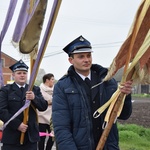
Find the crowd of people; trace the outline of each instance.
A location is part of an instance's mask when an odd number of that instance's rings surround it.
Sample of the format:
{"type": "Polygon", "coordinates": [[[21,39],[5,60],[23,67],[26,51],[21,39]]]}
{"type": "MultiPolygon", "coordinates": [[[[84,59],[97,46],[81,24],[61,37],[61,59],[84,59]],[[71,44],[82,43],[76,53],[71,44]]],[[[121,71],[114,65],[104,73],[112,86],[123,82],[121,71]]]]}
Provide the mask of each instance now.
{"type": "MultiPolygon", "coordinates": [[[[44,75],[43,80],[40,86],[35,86],[30,90],[27,82],[28,70],[28,66],[21,60],[10,66],[14,82],[13,84],[7,84],[0,89],[0,119],[5,123],[17,112],[24,106],[27,99],[31,102],[29,107],[28,116],[25,116],[25,112],[22,112],[11,121],[8,124],[3,131],[3,134],[1,142],[3,143],[3,150],[51,150],[55,141],[58,150],[95,150],[103,131],[102,126],[106,112],[106,111],[98,118],[93,118],[93,113],[100,107],[107,102],[115,91],[118,89],[118,85],[114,78],[108,81],[102,82],[108,71],[108,69],[100,65],[92,63],[92,47],[90,42],[82,36],[80,36],[65,46],[63,50],[67,53],[69,63],[71,64],[66,74],[55,83],[54,75],[50,73],[44,75]],[[24,139],[23,143],[20,143],[20,138],[23,132],[24,134],[24,139]],[[40,132],[51,136],[40,136],[40,132]],[[27,124],[23,122],[24,117],[27,117],[27,124]]],[[[132,112],[131,92],[132,86],[132,81],[128,81],[123,83],[120,89],[121,92],[127,95],[124,104],[122,112],[118,119],[128,119],[132,112]]],[[[103,150],[119,150],[119,139],[117,126],[115,121],[109,134],[103,150]]]]}

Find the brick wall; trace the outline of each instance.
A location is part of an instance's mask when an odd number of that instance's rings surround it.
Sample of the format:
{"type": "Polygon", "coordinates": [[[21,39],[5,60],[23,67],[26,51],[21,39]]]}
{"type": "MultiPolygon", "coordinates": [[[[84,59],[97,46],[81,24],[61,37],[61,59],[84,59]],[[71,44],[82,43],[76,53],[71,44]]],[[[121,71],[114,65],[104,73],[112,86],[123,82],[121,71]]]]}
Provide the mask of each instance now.
{"type": "Polygon", "coordinates": [[[12,78],[11,79],[12,72],[9,68],[9,66],[10,66],[17,62],[18,61],[14,59],[6,54],[2,52],[1,58],[2,60],[2,68],[3,76],[4,84],[6,84],[8,80],[9,82],[12,78]]]}

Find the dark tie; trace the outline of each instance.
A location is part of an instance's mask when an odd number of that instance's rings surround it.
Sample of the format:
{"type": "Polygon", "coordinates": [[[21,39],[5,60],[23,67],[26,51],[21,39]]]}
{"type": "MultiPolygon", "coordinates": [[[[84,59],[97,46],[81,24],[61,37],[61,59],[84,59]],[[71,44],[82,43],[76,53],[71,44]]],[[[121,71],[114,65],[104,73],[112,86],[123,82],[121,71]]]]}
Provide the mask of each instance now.
{"type": "Polygon", "coordinates": [[[24,89],[23,87],[20,87],[21,92],[23,93],[24,89]]]}
{"type": "Polygon", "coordinates": [[[87,76],[85,79],[85,83],[87,84],[90,89],[91,87],[91,81],[87,76]]]}

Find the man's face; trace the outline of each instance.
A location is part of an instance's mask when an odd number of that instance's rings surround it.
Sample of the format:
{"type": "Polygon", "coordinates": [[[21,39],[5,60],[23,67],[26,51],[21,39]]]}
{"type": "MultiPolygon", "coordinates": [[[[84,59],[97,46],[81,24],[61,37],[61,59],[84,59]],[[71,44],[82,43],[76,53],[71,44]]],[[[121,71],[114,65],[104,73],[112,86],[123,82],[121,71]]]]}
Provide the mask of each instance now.
{"type": "Polygon", "coordinates": [[[27,79],[27,75],[29,74],[25,71],[16,71],[14,72],[13,73],[13,77],[15,82],[20,85],[24,85],[26,83],[27,79]]]}
{"type": "Polygon", "coordinates": [[[69,57],[69,61],[74,67],[77,72],[86,76],[88,75],[92,64],[92,57],[91,52],[86,52],[84,53],[79,53],[73,54],[73,57],[69,57]]]}

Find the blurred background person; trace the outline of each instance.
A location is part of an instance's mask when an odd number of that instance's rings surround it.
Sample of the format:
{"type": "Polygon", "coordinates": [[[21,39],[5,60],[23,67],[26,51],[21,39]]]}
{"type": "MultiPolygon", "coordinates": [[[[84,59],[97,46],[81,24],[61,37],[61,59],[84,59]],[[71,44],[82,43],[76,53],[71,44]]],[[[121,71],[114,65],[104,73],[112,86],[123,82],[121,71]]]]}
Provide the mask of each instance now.
{"type": "MultiPolygon", "coordinates": [[[[46,132],[50,133],[51,132],[50,127],[50,122],[52,110],[52,98],[54,83],[54,75],[52,73],[48,73],[43,76],[43,83],[40,84],[40,86],[41,92],[43,96],[48,103],[48,109],[47,107],[46,111],[40,112],[42,111],[38,111],[39,128],[40,132],[46,132]]],[[[54,142],[52,137],[49,136],[47,140],[46,136],[41,136],[38,145],[39,150],[51,150],[54,142]],[[45,144],[46,142],[46,146],[45,144]]]]}

